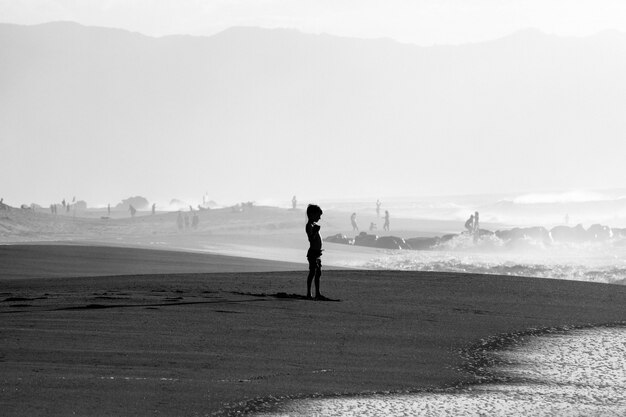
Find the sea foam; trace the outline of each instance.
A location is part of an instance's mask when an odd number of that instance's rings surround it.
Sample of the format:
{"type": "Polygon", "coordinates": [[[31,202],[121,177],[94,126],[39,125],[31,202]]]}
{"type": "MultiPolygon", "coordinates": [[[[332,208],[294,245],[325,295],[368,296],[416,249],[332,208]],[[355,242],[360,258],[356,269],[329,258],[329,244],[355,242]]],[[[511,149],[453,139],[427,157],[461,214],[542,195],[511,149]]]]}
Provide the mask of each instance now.
{"type": "Polygon", "coordinates": [[[343,264],[339,261],[335,263],[339,266],[391,270],[451,272],[539,277],[593,282],[626,284],[626,252],[623,240],[613,240],[602,242],[575,243],[546,245],[541,242],[528,239],[514,249],[503,247],[500,240],[492,236],[483,238],[476,244],[468,237],[460,235],[431,250],[381,250],[367,260],[356,265],[353,261],[343,264]]]}
{"type": "Polygon", "coordinates": [[[453,390],[397,395],[382,395],[305,399],[281,404],[272,411],[256,414],[258,416],[381,416],[478,416],[483,415],[532,416],[622,416],[626,415],[626,335],[626,327],[608,327],[569,331],[565,334],[554,334],[532,337],[529,342],[513,349],[490,353],[498,357],[500,365],[492,371],[507,376],[508,383],[486,383],[453,390]]]}

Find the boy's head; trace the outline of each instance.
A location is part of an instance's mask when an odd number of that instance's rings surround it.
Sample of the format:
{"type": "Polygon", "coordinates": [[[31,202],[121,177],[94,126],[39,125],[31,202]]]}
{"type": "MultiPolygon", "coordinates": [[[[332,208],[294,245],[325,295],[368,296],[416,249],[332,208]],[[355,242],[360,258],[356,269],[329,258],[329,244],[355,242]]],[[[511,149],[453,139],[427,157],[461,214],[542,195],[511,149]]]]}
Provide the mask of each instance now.
{"type": "Polygon", "coordinates": [[[306,212],[308,220],[313,222],[318,221],[323,213],[322,209],[317,205],[313,204],[309,204],[306,212]]]}

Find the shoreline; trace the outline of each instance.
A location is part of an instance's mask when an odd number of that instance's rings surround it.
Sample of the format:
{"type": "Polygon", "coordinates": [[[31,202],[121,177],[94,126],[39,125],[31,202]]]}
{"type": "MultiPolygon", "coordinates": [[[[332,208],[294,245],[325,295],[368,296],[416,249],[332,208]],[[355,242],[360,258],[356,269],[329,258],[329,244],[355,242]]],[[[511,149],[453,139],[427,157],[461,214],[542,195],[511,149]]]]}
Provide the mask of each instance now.
{"type": "MultiPolygon", "coordinates": [[[[0,314],[3,318],[0,365],[0,389],[7,394],[3,404],[8,415],[145,415],[177,415],[210,414],[223,415],[260,399],[362,394],[432,389],[475,381],[475,377],[463,367],[462,348],[498,335],[551,327],[598,325],[626,320],[626,286],[523,277],[468,274],[366,270],[326,270],[322,277],[322,293],[340,302],[308,301],[279,294],[304,294],[306,267],[280,271],[219,272],[219,263],[206,262],[208,272],[94,276],[56,276],[10,279],[1,274],[0,314]]],[[[167,262],[182,267],[188,253],[169,253],[167,262]]],[[[234,267],[243,268],[258,265],[257,260],[240,259],[234,267]]],[[[76,267],[63,260],[57,272],[70,272],[76,267]]],[[[32,257],[21,264],[25,269],[37,267],[32,257]]],[[[97,252],[86,265],[97,266],[97,252]]]]}
{"type": "MultiPolygon", "coordinates": [[[[418,401],[418,396],[431,394],[442,395],[467,394],[485,386],[515,384],[524,382],[517,377],[508,375],[503,369],[503,365],[507,367],[515,366],[515,364],[496,355],[501,352],[523,348],[527,344],[546,336],[566,336],[575,331],[584,330],[618,328],[626,330],[626,321],[609,323],[573,326],[549,327],[538,329],[531,329],[518,332],[492,336],[467,346],[459,354],[467,359],[462,368],[474,375],[475,381],[464,381],[445,386],[397,390],[375,391],[341,394],[336,393],[330,394],[297,395],[293,396],[274,396],[250,400],[236,404],[228,405],[224,410],[211,414],[216,417],[249,414],[267,416],[278,416],[289,415],[290,406],[299,403],[311,400],[361,400],[370,401],[375,398],[393,398],[399,396],[415,396],[418,401]]],[[[518,410],[514,415],[525,415],[518,410]]],[[[301,410],[296,415],[303,415],[301,410]]]]}

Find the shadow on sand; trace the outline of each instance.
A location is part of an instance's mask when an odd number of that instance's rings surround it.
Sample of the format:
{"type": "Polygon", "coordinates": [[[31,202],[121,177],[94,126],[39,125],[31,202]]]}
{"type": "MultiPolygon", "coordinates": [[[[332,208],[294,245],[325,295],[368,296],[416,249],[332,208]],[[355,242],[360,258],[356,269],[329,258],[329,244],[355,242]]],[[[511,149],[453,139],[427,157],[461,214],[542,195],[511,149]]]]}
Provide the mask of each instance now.
{"type": "Polygon", "coordinates": [[[309,300],[314,301],[323,301],[338,302],[342,301],[338,299],[333,299],[323,296],[315,298],[307,298],[306,296],[298,294],[289,294],[284,292],[280,292],[272,294],[260,293],[238,292],[233,292],[233,294],[244,295],[248,296],[261,297],[269,297],[283,299],[309,300]]]}

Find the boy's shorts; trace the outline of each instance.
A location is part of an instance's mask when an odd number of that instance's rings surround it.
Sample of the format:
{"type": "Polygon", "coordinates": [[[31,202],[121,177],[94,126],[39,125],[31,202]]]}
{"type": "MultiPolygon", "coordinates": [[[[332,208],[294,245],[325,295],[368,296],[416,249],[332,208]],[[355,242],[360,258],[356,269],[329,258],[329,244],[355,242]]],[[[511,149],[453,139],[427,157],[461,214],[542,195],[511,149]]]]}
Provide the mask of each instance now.
{"type": "Polygon", "coordinates": [[[307,257],[309,264],[309,270],[312,270],[321,269],[322,265],[321,262],[321,258],[318,257],[316,258],[307,257]]]}

